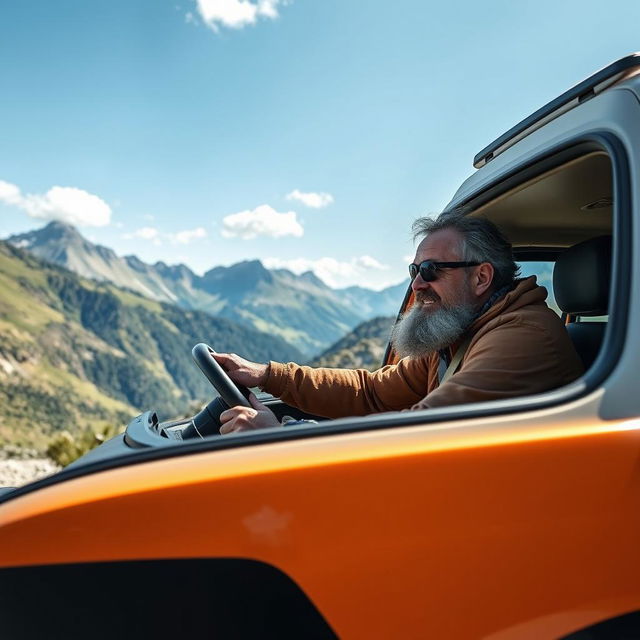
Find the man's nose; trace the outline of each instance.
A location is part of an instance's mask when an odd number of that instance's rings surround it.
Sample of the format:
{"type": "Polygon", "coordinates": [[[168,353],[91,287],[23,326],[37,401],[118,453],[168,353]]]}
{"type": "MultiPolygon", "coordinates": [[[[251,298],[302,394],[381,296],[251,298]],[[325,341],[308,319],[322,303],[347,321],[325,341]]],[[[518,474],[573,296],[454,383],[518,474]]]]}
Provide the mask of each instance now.
{"type": "Polygon", "coordinates": [[[414,292],[418,291],[422,291],[426,290],[430,288],[430,283],[424,281],[419,273],[418,273],[411,283],[411,287],[414,292]]]}

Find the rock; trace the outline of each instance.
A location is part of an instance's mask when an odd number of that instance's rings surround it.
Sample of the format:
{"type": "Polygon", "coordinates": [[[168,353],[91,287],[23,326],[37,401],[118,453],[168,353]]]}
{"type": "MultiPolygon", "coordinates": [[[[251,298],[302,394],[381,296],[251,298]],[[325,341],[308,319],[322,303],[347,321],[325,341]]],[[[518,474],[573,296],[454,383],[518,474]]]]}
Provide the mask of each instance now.
{"type": "Polygon", "coordinates": [[[57,472],[62,468],[47,458],[42,459],[26,459],[21,460],[15,459],[0,460],[0,487],[15,487],[20,486],[57,472]]]}

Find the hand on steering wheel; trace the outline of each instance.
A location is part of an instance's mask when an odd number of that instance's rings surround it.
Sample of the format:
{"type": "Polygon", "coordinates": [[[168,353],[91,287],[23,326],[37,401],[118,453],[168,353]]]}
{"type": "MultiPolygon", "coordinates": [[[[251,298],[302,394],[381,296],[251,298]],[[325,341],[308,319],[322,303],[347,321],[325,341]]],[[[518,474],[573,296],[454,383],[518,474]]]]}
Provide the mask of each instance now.
{"type": "Polygon", "coordinates": [[[263,387],[267,380],[269,368],[268,364],[257,363],[245,359],[235,354],[219,353],[214,352],[213,357],[223,368],[234,383],[244,385],[247,387],[263,387]]]}
{"type": "Polygon", "coordinates": [[[192,350],[192,355],[196,363],[202,372],[212,385],[218,392],[225,403],[230,408],[236,406],[250,407],[248,398],[250,391],[246,386],[235,384],[213,356],[215,352],[210,346],[203,343],[197,343],[192,350]]]}
{"type": "Polygon", "coordinates": [[[270,427],[279,426],[279,422],[273,413],[258,401],[246,386],[233,382],[214,357],[214,354],[229,367],[233,367],[234,376],[245,380],[252,385],[257,380],[266,379],[267,365],[260,365],[244,360],[238,356],[225,354],[218,356],[210,346],[200,342],[191,351],[196,363],[220,396],[215,398],[191,420],[191,424],[182,431],[183,439],[212,435],[219,432],[223,434],[270,427]]]}
{"type": "Polygon", "coordinates": [[[275,414],[259,401],[252,392],[249,397],[251,408],[243,407],[239,406],[231,408],[221,413],[219,418],[221,423],[220,433],[224,435],[229,433],[247,431],[266,428],[282,426],[275,414]]]}

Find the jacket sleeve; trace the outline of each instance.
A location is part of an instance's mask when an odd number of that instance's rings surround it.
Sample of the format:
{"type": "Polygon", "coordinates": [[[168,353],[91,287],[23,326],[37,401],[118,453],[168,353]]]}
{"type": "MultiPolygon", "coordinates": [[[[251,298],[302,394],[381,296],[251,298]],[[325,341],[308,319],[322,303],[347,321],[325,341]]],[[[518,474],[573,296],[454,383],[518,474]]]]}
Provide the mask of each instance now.
{"type": "Polygon", "coordinates": [[[394,411],[409,408],[425,396],[428,388],[429,368],[428,358],[415,360],[403,359],[398,364],[386,366],[374,372],[361,369],[353,370],[322,368],[313,368],[292,363],[282,364],[271,361],[268,377],[263,389],[287,403],[309,413],[330,418],[364,415],[377,412],[394,411]]]}
{"type": "Polygon", "coordinates": [[[448,381],[430,393],[412,408],[419,409],[495,400],[539,393],[570,383],[582,373],[582,367],[566,335],[558,336],[554,330],[546,326],[517,319],[512,319],[495,327],[473,340],[463,359],[461,367],[448,381]]]}

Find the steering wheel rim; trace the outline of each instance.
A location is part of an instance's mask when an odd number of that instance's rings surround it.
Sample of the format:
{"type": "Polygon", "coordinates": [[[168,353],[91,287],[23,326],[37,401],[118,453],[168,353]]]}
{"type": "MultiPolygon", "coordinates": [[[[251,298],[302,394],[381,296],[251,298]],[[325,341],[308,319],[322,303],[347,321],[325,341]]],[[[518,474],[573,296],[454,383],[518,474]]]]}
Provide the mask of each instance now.
{"type": "Polygon", "coordinates": [[[219,394],[222,399],[229,408],[236,406],[252,407],[247,399],[250,392],[248,388],[242,385],[238,385],[232,381],[225,371],[213,357],[215,351],[208,345],[204,343],[197,343],[192,350],[192,355],[196,363],[202,372],[219,394]]]}

